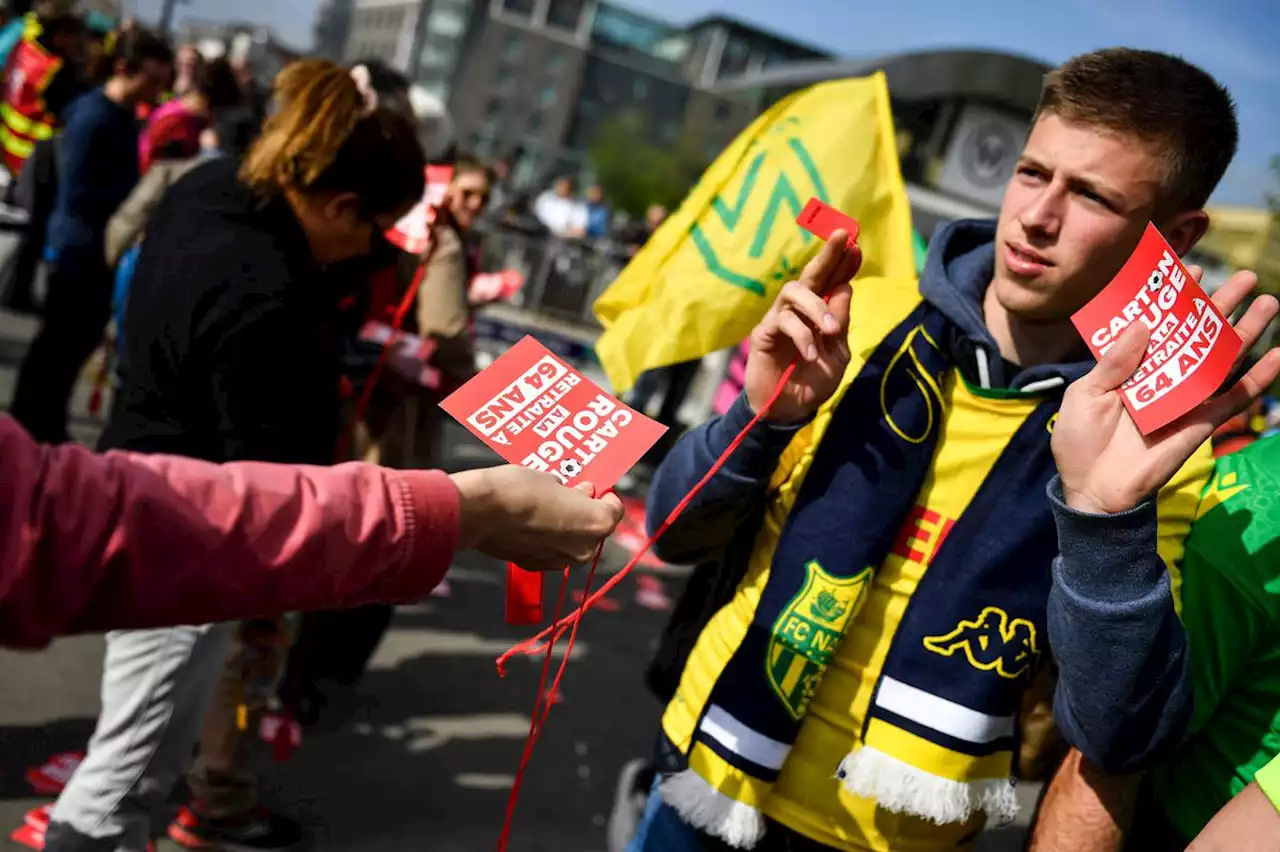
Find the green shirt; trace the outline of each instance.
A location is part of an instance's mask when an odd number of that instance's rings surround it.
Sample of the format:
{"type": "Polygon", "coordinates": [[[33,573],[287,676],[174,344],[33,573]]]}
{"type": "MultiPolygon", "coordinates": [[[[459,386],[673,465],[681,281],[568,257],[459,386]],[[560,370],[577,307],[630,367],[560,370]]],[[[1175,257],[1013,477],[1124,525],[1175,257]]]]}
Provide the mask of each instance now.
{"type": "Polygon", "coordinates": [[[1280,751],[1280,436],[1260,440],[1236,453],[1220,458],[1204,494],[1173,589],[1188,640],[1191,675],[1195,692],[1195,710],[1188,738],[1175,755],[1153,773],[1156,793],[1170,822],[1188,841],[1280,751]]]}

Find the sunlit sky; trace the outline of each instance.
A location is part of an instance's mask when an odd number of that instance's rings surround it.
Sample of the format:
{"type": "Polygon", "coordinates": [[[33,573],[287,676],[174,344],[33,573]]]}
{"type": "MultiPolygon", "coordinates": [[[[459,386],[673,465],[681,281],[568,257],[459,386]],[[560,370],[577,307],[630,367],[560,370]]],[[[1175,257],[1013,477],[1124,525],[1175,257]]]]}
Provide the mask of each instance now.
{"type": "MultiPolygon", "coordinates": [[[[1257,204],[1275,184],[1268,168],[1269,157],[1280,152],[1280,1],[1276,0],[1138,0],[972,0],[966,4],[936,0],[897,0],[891,4],[846,0],[625,0],[621,4],[681,23],[709,14],[727,14],[846,56],[861,57],[929,47],[997,48],[1053,62],[1102,46],[1121,45],[1154,49],[1181,55],[1210,71],[1232,91],[1238,103],[1242,133],[1241,151],[1214,199],[1220,203],[1257,204]]],[[[178,9],[177,20],[189,16],[209,20],[251,20],[272,26],[287,43],[303,48],[310,45],[317,0],[192,0],[178,9]]],[[[131,4],[142,19],[157,16],[161,0],[136,0],[131,4]]]]}

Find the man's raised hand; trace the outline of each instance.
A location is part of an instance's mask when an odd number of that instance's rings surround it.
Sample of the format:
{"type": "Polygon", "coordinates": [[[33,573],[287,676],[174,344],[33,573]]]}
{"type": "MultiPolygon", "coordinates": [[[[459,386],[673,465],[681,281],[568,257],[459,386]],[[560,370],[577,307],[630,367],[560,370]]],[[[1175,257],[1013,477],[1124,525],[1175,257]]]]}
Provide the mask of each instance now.
{"type": "MultiPolygon", "coordinates": [[[[1280,376],[1280,349],[1271,349],[1234,385],[1158,431],[1143,437],[1123,406],[1119,387],[1138,369],[1146,351],[1150,333],[1141,322],[1134,322],[1099,360],[1094,369],[1067,389],[1053,433],[1052,448],[1062,480],[1064,496],[1070,508],[1092,513],[1116,513],[1130,509],[1164,486],[1218,427],[1253,403],[1280,376]]],[[[1280,308],[1274,296],[1262,296],[1255,300],[1234,327],[1246,352],[1257,342],[1280,308]]],[[[1242,270],[1210,297],[1223,315],[1228,317],[1240,306],[1257,284],[1256,274],[1242,270]]],[[[1203,270],[1190,266],[1193,276],[1199,281],[1203,270]]]]}
{"type": "Polygon", "coordinates": [[[767,315],[752,332],[744,388],[750,407],[760,413],[790,364],[798,364],[783,391],[766,416],[767,421],[783,424],[797,423],[813,414],[835,391],[851,358],[847,341],[852,290],[849,283],[859,269],[862,257],[859,247],[848,245],[848,233],[837,229],[820,252],[804,269],[799,280],[786,283],[767,315]]]}

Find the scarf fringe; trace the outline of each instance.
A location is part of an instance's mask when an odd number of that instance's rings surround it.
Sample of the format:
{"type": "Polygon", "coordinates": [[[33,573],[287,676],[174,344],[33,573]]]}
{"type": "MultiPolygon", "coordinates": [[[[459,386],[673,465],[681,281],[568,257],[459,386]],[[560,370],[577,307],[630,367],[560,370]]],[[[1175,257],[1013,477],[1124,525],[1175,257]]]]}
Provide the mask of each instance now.
{"type": "Polygon", "coordinates": [[[874,799],[880,807],[892,812],[912,814],[940,825],[966,822],[975,812],[984,811],[999,824],[1006,824],[1014,819],[1019,809],[1014,782],[1010,779],[986,779],[970,782],[960,782],[933,775],[883,752],[864,746],[846,757],[841,763],[837,775],[847,792],[860,797],[874,799]]]}
{"type": "Polygon", "coordinates": [[[685,770],[665,780],[658,789],[665,802],[677,811],[686,823],[721,840],[736,849],[752,849],[766,833],[764,816],[755,808],[735,800],[715,789],[693,770],[685,770]]]}

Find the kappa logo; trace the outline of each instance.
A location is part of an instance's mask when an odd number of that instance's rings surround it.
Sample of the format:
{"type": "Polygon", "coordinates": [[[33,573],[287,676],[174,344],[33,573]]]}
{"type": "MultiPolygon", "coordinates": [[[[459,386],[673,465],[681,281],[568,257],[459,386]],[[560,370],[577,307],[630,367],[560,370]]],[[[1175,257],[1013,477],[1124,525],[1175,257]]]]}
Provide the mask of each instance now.
{"type": "Polygon", "coordinates": [[[871,575],[869,567],[850,578],[837,578],[826,572],[816,560],[808,562],[805,584],[778,617],[772,628],[767,657],[767,674],[770,685],[793,718],[801,720],[818,686],[823,672],[832,659],[850,621],[858,612],[865,598],[871,575]]]}
{"type": "MultiPolygon", "coordinates": [[[[745,160],[748,164],[731,202],[725,199],[731,192],[729,185],[712,200],[710,207],[690,228],[690,237],[710,273],[726,283],[763,297],[768,294],[771,282],[775,286],[799,273],[798,256],[774,248],[769,254],[780,257],[762,275],[758,273],[784,209],[789,212],[781,220],[785,226],[791,224],[802,211],[808,198],[815,197],[830,204],[830,198],[816,163],[800,137],[801,120],[791,117],[780,122],[763,137],[751,142],[745,160]],[[726,255],[744,244],[739,234],[751,236],[744,260],[731,258],[726,255]]],[[[799,233],[805,247],[815,238],[802,229],[786,228],[787,234],[799,233]]]]}
{"type": "Polygon", "coordinates": [[[1039,655],[1035,627],[1030,621],[1020,618],[1010,619],[1006,612],[998,607],[990,606],[984,608],[976,620],[962,620],[955,629],[944,635],[924,638],[924,646],[930,651],[949,658],[961,650],[972,666],[983,671],[993,671],[1006,679],[1017,679],[1033,667],[1039,655]]]}

